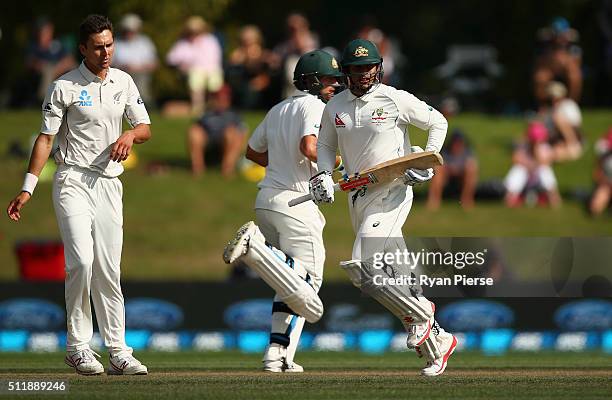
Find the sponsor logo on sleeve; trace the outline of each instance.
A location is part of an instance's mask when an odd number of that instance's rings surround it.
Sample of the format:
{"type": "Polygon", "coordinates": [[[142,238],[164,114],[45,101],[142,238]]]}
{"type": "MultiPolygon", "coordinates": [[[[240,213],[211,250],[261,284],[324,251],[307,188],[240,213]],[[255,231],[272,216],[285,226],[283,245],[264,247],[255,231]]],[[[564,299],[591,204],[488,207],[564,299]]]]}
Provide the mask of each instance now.
{"type": "Polygon", "coordinates": [[[140,96],[137,100],[137,104],[144,104],[144,102],[140,96]]]}
{"type": "Polygon", "coordinates": [[[52,106],[50,102],[49,102],[45,104],[43,108],[43,112],[47,113],[51,113],[52,111],[52,106]]]}

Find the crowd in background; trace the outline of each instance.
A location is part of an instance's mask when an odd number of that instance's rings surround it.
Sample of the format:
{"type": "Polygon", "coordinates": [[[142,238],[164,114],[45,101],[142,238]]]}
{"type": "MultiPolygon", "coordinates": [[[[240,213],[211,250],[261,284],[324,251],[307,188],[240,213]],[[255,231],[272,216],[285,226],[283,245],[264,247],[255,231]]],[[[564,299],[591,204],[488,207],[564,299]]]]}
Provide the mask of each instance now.
{"type": "MultiPolygon", "coordinates": [[[[286,18],[286,37],[270,47],[258,26],[248,25],[240,27],[237,46],[228,49],[222,36],[200,16],[190,16],[184,22],[182,32],[166,54],[159,54],[153,41],[142,32],[143,20],[136,14],[125,14],[116,25],[114,65],[132,75],[144,100],[150,108],[158,107],[164,116],[190,115],[196,118],[186,134],[193,175],[201,175],[210,161],[218,160],[224,176],[232,176],[245,146],[248,130],[238,111],[268,108],[295,90],[292,81],[294,67],[301,54],[322,47],[338,58],[338,50],[321,43],[319,35],[311,29],[308,19],[300,13],[291,13],[286,18]],[[154,74],[162,63],[173,68],[189,97],[158,104],[153,88],[154,74]]],[[[533,60],[532,89],[537,110],[525,123],[525,134],[512,150],[512,166],[502,183],[496,188],[478,181],[478,156],[469,139],[470,134],[454,124],[453,117],[463,104],[469,106],[474,99],[485,98],[503,72],[495,50],[489,46],[450,46],[447,53],[447,62],[436,69],[437,75],[447,86],[436,105],[450,121],[449,135],[443,151],[446,164],[438,169],[428,191],[427,206],[433,210],[438,209],[443,196],[456,196],[465,209],[472,209],[478,196],[497,191],[509,208],[532,204],[559,207],[562,202],[553,165],[579,159],[585,152],[580,102],[583,85],[582,53],[579,34],[566,19],[558,17],[536,33],[537,51],[533,60]]],[[[75,43],[55,38],[53,23],[44,17],[35,22],[31,44],[26,50],[25,65],[28,74],[19,93],[24,98],[18,103],[32,105],[40,103],[51,80],[76,66],[75,43]]],[[[384,61],[384,82],[400,87],[401,69],[405,62],[397,40],[389,36],[372,20],[365,19],[354,35],[370,40],[378,46],[384,61]]],[[[601,214],[610,202],[612,182],[612,131],[604,135],[596,147],[598,157],[593,174],[596,185],[589,207],[592,214],[601,214]]],[[[611,27],[608,14],[598,19],[602,31],[611,27]]]]}

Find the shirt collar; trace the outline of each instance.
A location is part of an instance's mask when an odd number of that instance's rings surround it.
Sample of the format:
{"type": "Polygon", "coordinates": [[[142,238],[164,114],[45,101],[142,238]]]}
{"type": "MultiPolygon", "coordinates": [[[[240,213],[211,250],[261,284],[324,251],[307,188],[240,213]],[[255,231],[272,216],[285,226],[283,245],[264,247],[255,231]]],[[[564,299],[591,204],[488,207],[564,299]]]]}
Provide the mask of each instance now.
{"type": "MultiPolygon", "coordinates": [[[[80,72],[83,76],[89,83],[94,82],[101,82],[100,78],[88,69],[83,60],[82,62],[78,68],[80,72]]],[[[110,78],[111,72],[110,67],[105,78],[106,79],[102,82],[105,84],[109,82],[113,82],[114,81],[110,78]]]]}
{"type": "Polygon", "coordinates": [[[303,91],[300,90],[296,88],[293,92],[294,93],[291,93],[290,97],[301,97],[310,95],[310,93],[303,91]]]}

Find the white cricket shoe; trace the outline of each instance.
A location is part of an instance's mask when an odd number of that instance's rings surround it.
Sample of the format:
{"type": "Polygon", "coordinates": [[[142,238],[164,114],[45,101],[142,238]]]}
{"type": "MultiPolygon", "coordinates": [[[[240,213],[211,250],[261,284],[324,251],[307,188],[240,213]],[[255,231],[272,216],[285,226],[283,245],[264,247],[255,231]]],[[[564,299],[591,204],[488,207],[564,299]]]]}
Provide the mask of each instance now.
{"type": "Polygon", "coordinates": [[[134,357],[132,355],[131,351],[123,351],[113,356],[109,354],[109,367],[107,371],[108,375],[147,375],[148,371],[147,367],[134,357]]]}
{"type": "Polygon", "coordinates": [[[256,229],[258,229],[256,225],[253,221],[249,221],[239,228],[235,236],[225,247],[223,257],[224,261],[229,264],[233,263],[237,259],[248,251],[249,245],[249,241],[256,229]]]}
{"type": "Polygon", "coordinates": [[[440,350],[441,356],[432,361],[428,361],[426,367],[422,369],[421,374],[425,376],[437,376],[441,374],[445,371],[449,357],[452,355],[457,345],[457,340],[454,335],[445,332],[444,334],[439,334],[436,338],[440,350]]]}
{"type": "Polygon", "coordinates": [[[97,353],[90,349],[83,349],[85,350],[71,351],[67,352],[65,359],[65,363],[69,366],[75,369],[78,374],[85,375],[98,375],[104,373],[104,367],[95,357],[101,357],[97,353]]]}
{"type": "Polygon", "coordinates": [[[285,363],[284,365],[283,372],[288,373],[300,373],[304,372],[304,368],[300,365],[294,362],[289,363],[291,364],[285,363]]]}
{"type": "Polygon", "coordinates": [[[293,373],[300,373],[304,371],[303,367],[296,363],[292,362],[288,363],[286,360],[286,348],[276,343],[272,343],[267,348],[263,358],[263,370],[267,372],[282,373],[280,372],[293,373]]]}

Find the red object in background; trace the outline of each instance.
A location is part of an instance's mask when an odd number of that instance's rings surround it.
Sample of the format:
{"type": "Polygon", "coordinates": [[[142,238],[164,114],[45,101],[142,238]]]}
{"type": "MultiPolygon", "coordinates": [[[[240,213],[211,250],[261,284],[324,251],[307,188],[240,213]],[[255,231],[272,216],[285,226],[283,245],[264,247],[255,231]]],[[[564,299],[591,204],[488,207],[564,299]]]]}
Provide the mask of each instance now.
{"type": "Polygon", "coordinates": [[[65,266],[63,243],[55,241],[29,241],[16,244],[15,250],[19,262],[20,274],[20,279],[28,281],[64,281],[65,277],[65,266]]]}

